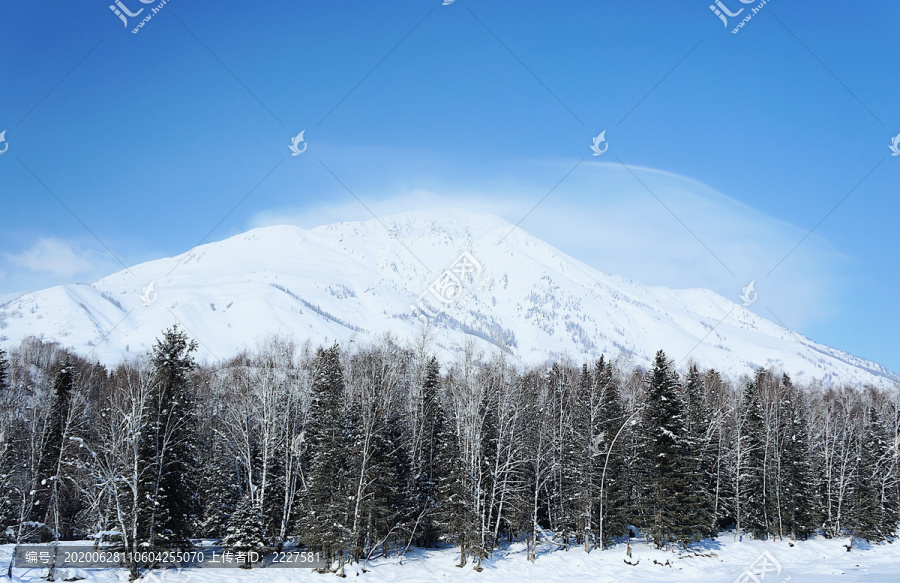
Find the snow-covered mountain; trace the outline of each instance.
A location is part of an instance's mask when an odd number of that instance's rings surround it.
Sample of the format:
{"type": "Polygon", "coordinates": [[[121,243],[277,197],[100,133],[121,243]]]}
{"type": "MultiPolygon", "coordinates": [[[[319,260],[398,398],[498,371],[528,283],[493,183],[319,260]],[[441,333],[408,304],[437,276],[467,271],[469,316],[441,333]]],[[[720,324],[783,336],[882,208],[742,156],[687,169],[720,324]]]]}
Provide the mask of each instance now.
{"type": "Polygon", "coordinates": [[[27,294],[0,307],[0,342],[9,346],[29,335],[44,336],[108,364],[148,349],[163,329],[179,321],[200,342],[200,358],[225,358],[271,333],[289,334],[318,343],[374,339],[389,331],[401,340],[417,338],[427,326],[436,346],[453,353],[472,337],[485,351],[501,349],[529,365],[566,355],[576,360],[626,354],[637,364],[646,364],[660,348],[683,367],[689,357],[732,377],[769,365],[780,368],[797,380],[893,385],[900,376],[878,364],[814,342],[708,290],[647,287],[617,276],[604,274],[568,256],[501,219],[490,215],[406,213],[376,220],[328,225],[309,230],[288,226],[262,228],[193,249],[184,255],[147,262],[86,285],[65,285],[27,294]],[[420,313],[410,308],[423,293],[420,313]]]}

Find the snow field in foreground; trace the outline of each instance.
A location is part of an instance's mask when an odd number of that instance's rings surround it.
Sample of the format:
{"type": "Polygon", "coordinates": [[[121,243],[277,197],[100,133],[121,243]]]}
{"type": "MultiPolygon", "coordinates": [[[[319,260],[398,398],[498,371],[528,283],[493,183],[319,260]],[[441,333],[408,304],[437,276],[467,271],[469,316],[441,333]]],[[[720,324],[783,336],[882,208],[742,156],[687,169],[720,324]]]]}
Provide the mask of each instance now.
{"type": "MultiPolygon", "coordinates": [[[[756,541],[734,542],[728,533],[717,539],[696,544],[687,552],[660,551],[642,542],[632,543],[632,557],[628,558],[625,544],[586,554],[581,547],[572,547],[569,551],[551,550],[544,544],[535,563],[526,561],[524,543],[503,546],[482,564],[483,572],[474,571],[472,561],[463,568],[454,567],[459,558],[457,549],[413,549],[401,560],[394,556],[370,561],[366,568],[355,564],[345,567],[346,578],[368,583],[456,581],[494,583],[553,582],[694,581],[706,583],[749,581],[812,583],[831,581],[886,583],[900,582],[900,544],[885,543],[877,545],[858,543],[849,553],[845,548],[850,539],[826,539],[819,537],[809,541],[800,541],[791,546],[785,541],[756,541]],[[781,572],[772,564],[764,575],[743,579],[742,575],[765,551],[777,562],[781,572]]],[[[257,569],[248,570],[238,569],[189,569],[179,573],[159,569],[139,580],[148,583],[273,583],[333,580],[334,575],[314,573],[307,569],[257,569]]],[[[86,583],[128,582],[126,569],[68,569],[57,571],[56,581],[81,576],[86,583]]],[[[15,582],[42,582],[47,569],[14,569],[15,582]]],[[[4,544],[0,549],[3,582],[13,546],[4,544]]]]}

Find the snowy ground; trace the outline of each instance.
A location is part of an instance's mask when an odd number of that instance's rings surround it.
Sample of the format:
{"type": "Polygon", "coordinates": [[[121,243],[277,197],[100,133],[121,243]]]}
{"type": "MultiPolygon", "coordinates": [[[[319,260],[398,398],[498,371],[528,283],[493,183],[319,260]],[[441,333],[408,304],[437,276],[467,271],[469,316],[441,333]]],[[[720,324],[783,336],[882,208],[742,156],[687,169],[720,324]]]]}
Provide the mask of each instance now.
{"type": "MultiPolygon", "coordinates": [[[[534,581],[538,582],[701,581],[705,583],[764,580],[773,583],[815,583],[831,581],[900,582],[900,542],[871,545],[859,544],[849,552],[845,549],[848,539],[818,539],[799,542],[792,547],[786,542],[749,541],[741,543],[726,535],[717,540],[695,545],[696,554],[659,551],[640,543],[632,544],[632,558],[627,558],[625,545],[586,554],[579,547],[566,551],[544,549],[533,564],[526,561],[524,545],[513,544],[503,548],[483,564],[483,572],[475,572],[470,564],[464,568],[455,567],[458,556],[454,549],[429,550],[415,549],[401,561],[395,557],[371,561],[366,573],[360,564],[346,567],[346,575],[362,583],[455,581],[497,583],[534,581]],[[778,563],[779,571],[773,563],[765,575],[743,579],[741,574],[758,560],[765,551],[778,563]],[[625,564],[626,559],[637,565],[625,564]]],[[[249,571],[236,569],[188,569],[182,572],[158,571],[144,579],[147,583],[276,583],[300,581],[328,581],[334,575],[314,573],[305,569],[257,569],[249,571]]],[[[80,569],[57,572],[57,581],[81,576],[87,583],[127,582],[127,572],[122,569],[95,570],[80,569]]],[[[14,581],[31,582],[43,581],[46,569],[14,569],[14,581]]],[[[9,544],[0,548],[3,581],[12,549],[9,544]]]]}

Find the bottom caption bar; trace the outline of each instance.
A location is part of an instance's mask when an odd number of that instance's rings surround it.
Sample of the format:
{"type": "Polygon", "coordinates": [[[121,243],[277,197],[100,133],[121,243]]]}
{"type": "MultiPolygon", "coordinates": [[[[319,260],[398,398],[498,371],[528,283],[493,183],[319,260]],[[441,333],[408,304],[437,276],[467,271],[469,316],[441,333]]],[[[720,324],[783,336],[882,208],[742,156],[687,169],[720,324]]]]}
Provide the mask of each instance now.
{"type": "Polygon", "coordinates": [[[19,545],[14,554],[14,568],[48,568],[52,566],[59,568],[118,568],[134,563],[153,565],[158,568],[238,568],[249,565],[255,568],[324,568],[327,564],[320,553],[309,551],[264,552],[260,551],[232,551],[215,548],[201,548],[189,551],[175,549],[131,552],[122,550],[97,550],[91,545],[86,546],[43,544],[19,545]]]}

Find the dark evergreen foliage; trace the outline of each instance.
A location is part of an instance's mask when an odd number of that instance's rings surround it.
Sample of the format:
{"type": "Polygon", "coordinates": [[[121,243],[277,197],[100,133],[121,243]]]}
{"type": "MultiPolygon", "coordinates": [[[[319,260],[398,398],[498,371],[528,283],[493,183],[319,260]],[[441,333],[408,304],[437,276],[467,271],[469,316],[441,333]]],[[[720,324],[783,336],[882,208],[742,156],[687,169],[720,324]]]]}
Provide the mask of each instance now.
{"type": "Polygon", "coordinates": [[[340,575],[343,563],[404,551],[411,545],[458,544],[461,565],[473,559],[477,568],[507,540],[526,539],[528,560],[535,560],[542,544],[593,552],[621,541],[633,526],[660,547],[672,543],[687,545],[734,527],[734,535],[778,539],[852,535],[875,543],[897,535],[900,497],[895,399],[886,392],[848,388],[819,390],[795,386],[787,376],[762,370],[739,389],[716,373],[689,364],[679,377],[661,350],[649,371],[616,366],[602,358],[590,366],[563,362],[522,371],[499,360],[450,363],[443,378],[439,361],[385,343],[384,350],[328,348],[294,353],[283,344],[262,355],[247,353],[218,367],[199,367],[191,356],[197,345],[175,327],[163,333],[147,362],[130,363],[111,371],[67,357],[63,350],[37,341],[0,359],[0,521],[8,539],[75,538],[97,533],[126,532],[127,544],[185,548],[193,537],[216,538],[232,552],[274,548],[286,543],[320,552],[340,575]]]}
{"type": "Polygon", "coordinates": [[[440,371],[437,359],[433,357],[427,362],[422,388],[420,413],[422,417],[422,432],[419,451],[416,461],[416,472],[414,481],[415,509],[418,524],[416,532],[418,544],[425,547],[433,547],[437,543],[439,532],[436,523],[438,502],[437,485],[439,477],[437,465],[437,438],[444,430],[445,420],[438,396],[438,389],[440,385],[440,371]]]}
{"type": "Polygon", "coordinates": [[[249,493],[243,496],[236,509],[228,520],[226,534],[221,543],[224,549],[238,553],[242,553],[244,558],[242,567],[250,569],[252,565],[250,552],[255,551],[261,555],[265,554],[266,538],[261,511],[249,493]]]}
{"type": "Polygon", "coordinates": [[[306,434],[311,449],[307,485],[297,523],[296,530],[302,543],[320,551],[328,558],[343,561],[343,551],[351,545],[350,505],[355,503],[357,491],[348,469],[354,466],[352,458],[358,446],[354,424],[358,422],[358,415],[344,406],[344,383],[339,349],[336,345],[326,350],[320,348],[316,355],[312,400],[306,434]]]}
{"type": "Polygon", "coordinates": [[[692,524],[682,531],[687,532],[689,541],[704,538],[715,537],[717,530],[715,523],[715,456],[710,435],[711,415],[703,394],[703,380],[701,372],[695,364],[690,364],[684,386],[685,422],[685,441],[682,450],[687,488],[685,495],[688,510],[686,515],[690,517],[692,524]]]}
{"type": "Polygon", "coordinates": [[[650,538],[660,547],[671,541],[686,543],[700,538],[703,521],[699,502],[692,479],[695,462],[691,453],[691,443],[685,427],[684,405],[681,399],[677,378],[665,354],[660,350],[648,375],[647,397],[645,402],[642,421],[643,442],[641,450],[640,477],[642,481],[640,505],[650,538]]]}
{"type": "Polygon", "coordinates": [[[9,371],[10,367],[8,355],[6,351],[0,348],[0,395],[4,395],[9,390],[9,371]]]}
{"type": "Polygon", "coordinates": [[[600,394],[598,434],[602,439],[594,438],[596,446],[592,452],[598,471],[598,486],[595,501],[596,522],[602,533],[602,545],[609,545],[613,538],[622,536],[626,533],[628,501],[625,482],[626,478],[626,465],[623,446],[622,435],[627,420],[622,406],[618,383],[611,365],[602,358],[597,361],[594,368],[592,381],[600,394]]]}
{"type": "Polygon", "coordinates": [[[783,421],[781,456],[781,470],[779,503],[782,510],[779,515],[782,517],[781,536],[788,535],[793,539],[806,538],[815,531],[817,522],[815,515],[815,480],[810,459],[810,445],[806,417],[806,410],[801,393],[794,388],[788,376],[783,374],[782,381],[783,392],[779,409],[779,413],[783,421]]]}
{"type": "Polygon", "coordinates": [[[67,357],[56,374],[53,393],[53,402],[43,428],[30,507],[25,518],[30,522],[42,525],[38,534],[41,541],[72,534],[59,532],[71,524],[75,510],[65,481],[67,465],[64,455],[68,439],[75,373],[72,361],[67,357]]]}
{"type": "Polygon", "coordinates": [[[471,492],[467,491],[465,470],[460,454],[458,437],[451,424],[445,420],[442,412],[436,412],[436,419],[434,427],[435,453],[434,470],[437,478],[436,483],[437,505],[435,516],[435,522],[448,537],[460,546],[460,565],[465,565],[469,546],[474,544],[474,517],[471,512],[472,505],[470,500],[471,492]]]}
{"type": "Polygon", "coordinates": [[[229,518],[236,509],[242,498],[240,490],[240,479],[235,459],[229,453],[221,441],[216,440],[210,453],[203,461],[200,483],[200,501],[202,513],[197,532],[214,539],[220,539],[225,536],[229,518]]]}
{"type": "Polygon", "coordinates": [[[766,516],[766,500],[764,463],[765,453],[765,446],[763,442],[765,430],[760,406],[759,395],[756,382],[749,382],[744,392],[741,407],[737,478],[739,488],[737,504],[740,508],[739,531],[748,532],[757,538],[764,538],[768,533],[768,526],[766,516]]]}
{"type": "Polygon", "coordinates": [[[881,541],[896,532],[896,524],[891,525],[885,518],[885,509],[883,504],[885,467],[890,461],[889,443],[884,430],[879,421],[877,414],[873,408],[868,408],[864,421],[859,444],[859,453],[852,502],[850,528],[855,536],[871,541],[881,541]],[[886,523],[894,528],[886,532],[882,529],[886,523]]]}
{"type": "Polygon", "coordinates": [[[13,459],[13,449],[12,442],[14,438],[13,434],[12,419],[14,403],[11,398],[9,371],[10,367],[7,353],[0,348],[0,414],[2,418],[0,425],[0,541],[7,539],[6,530],[14,524],[18,515],[15,500],[15,490],[12,481],[15,463],[13,459]]]}
{"type": "Polygon", "coordinates": [[[198,493],[199,442],[197,432],[199,422],[190,374],[196,367],[192,354],[197,348],[197,341],[189,341],[187,335],[175,327],[167,330],[154,346],[151,360],[154,370],[154,385],[141,438],[140,452],[141,464],[145,469],[139,489],[139,521],[141,538],[151,546],[188,548],[191,544],[192,528],[198,519],[200,509],[198,493]]]}

